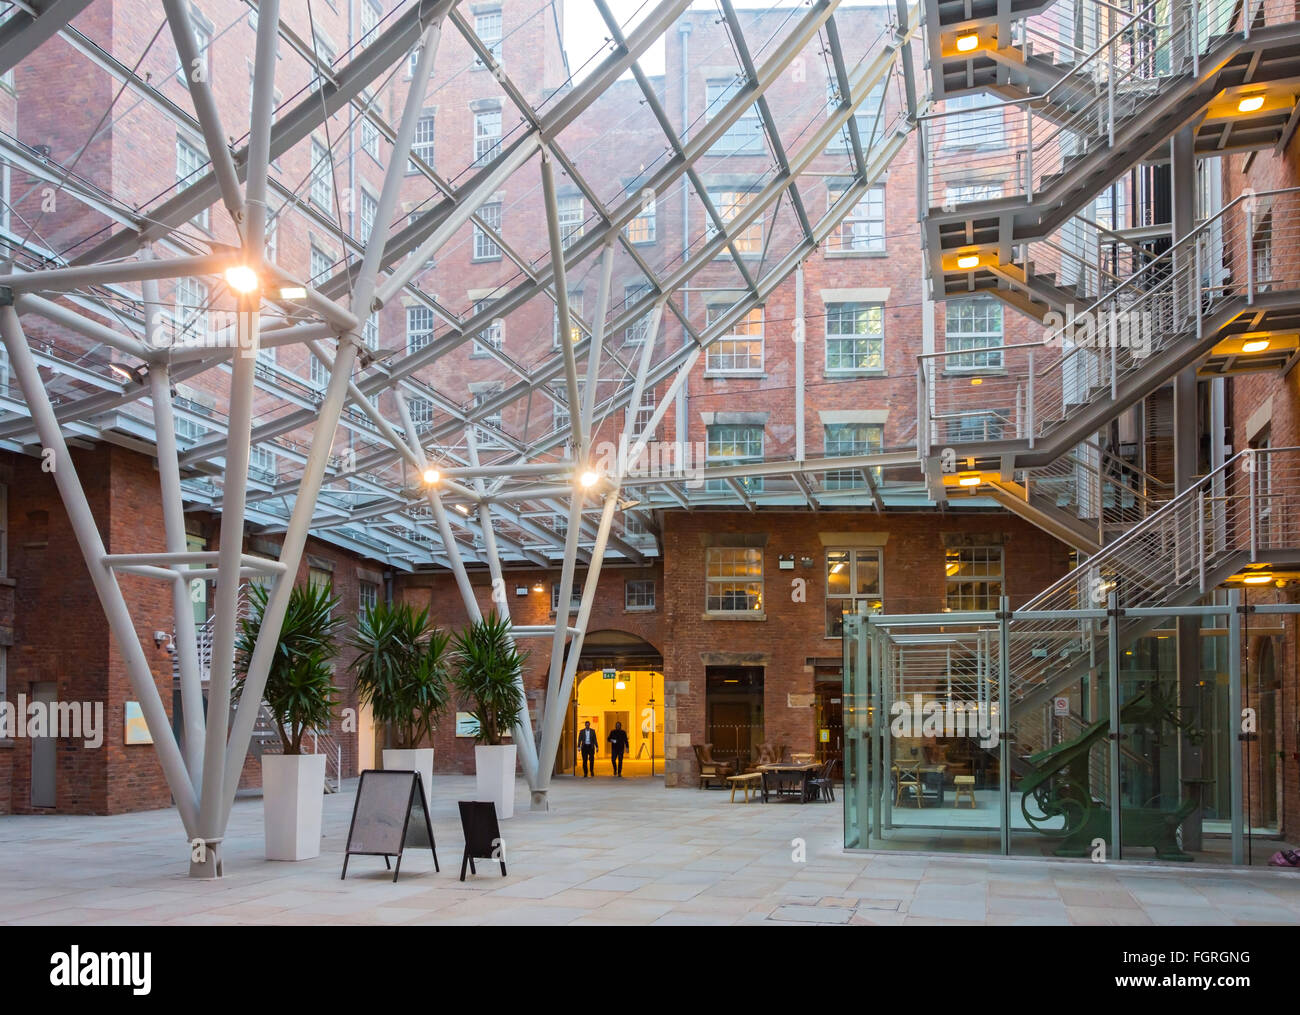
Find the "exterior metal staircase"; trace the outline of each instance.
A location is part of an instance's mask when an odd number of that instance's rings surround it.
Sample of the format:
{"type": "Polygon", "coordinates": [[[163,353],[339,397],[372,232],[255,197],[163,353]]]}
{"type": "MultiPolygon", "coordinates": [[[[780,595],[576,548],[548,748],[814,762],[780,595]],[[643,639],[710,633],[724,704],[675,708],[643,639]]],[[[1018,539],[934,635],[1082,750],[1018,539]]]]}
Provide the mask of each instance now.
{"type": "Polygon", "coordinates": [[[944,453],[1007,477],[1014,469],[1044,467],[1090,437],[1104,424],[1187,367],[1205,360],[1207,372],[1221,373],[1251,365],[1286,369],[1296,355],[1300,316],[1300,267],[1290,253],[1300,246],[1300,187],[1243,196],[1059,327],[1044,342],[926,354],[918,357],[918,448],[933,490],[944,484],[944,453]],[[997,351],[1001,369],[981,374],[957,367],[977,354],[997,351]]]}
{"type": "Polygon", "coordinates": [[[1053,235],[1113,179],[1145,160],[1183,125],[1195,125],[1197,151],[1207,155],[1277,146],[1294,130],[1292,89],[1268,88],[1300,77],[1300,29],[1293,4],[1279,0],[1251,3],[1249,19],[1234,0],[1209,0],[1204,4],[1182,1],[1170,4],[1149,3],[1128,15],[1084,57],[1059,64],[1032,55],[1026,37],[1015,50],[1011,34],[983,39],[973,54],[950,53],[949,37],[940,29],[942,59],[931,67],[937,96],[954,94],[963,74],[951,71],[949,59],[988,59],[1007,72],[989,81],[965,69],[966,90],[982,88],[1003,96],[981,110],[947,110],[921,117],[929,170],[925,235],[936,297],[998,287],[1001,276],[991,268],[1017,266],[1026,278],[1034,273],[1030,265],[1014,260],[1014,246],[1053,235]],[[1237,100],[1247,94],[1264,96],[1260,109],[1242,113],[1237,100]],[[1000,59],[979,56],[991,49],[1000,59]],[[973,267],[964,259],[979,255],[973,267]]]}

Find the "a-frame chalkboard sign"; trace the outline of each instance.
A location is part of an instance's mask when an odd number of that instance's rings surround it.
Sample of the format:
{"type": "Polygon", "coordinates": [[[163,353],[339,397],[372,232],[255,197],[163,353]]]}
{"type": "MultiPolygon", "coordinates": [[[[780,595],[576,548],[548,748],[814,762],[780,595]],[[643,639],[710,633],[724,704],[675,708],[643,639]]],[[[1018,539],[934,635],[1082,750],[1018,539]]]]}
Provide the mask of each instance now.
{"type": "Polygon", "coordinates": [[[472,873],[477,873],[474,863],[474,858],[494,860],[500,863],[502,877],[507,874],[504,856],[504,845],[501,839],[495,805],[492,801],[460,801],[458,805],[465,839],[465,848],[459,880],[465,881],[465,870],[467,863],[472,873]]]}
{"type": "Polygon", "coordinates": [[[361,773],[347,842],[341,879],[345,879],[350,855],[383,855],[387,869],[391,868],[390,857],[397,857],[393,880],[397,880],[404,848],[428,846],[432,850],[436,872],[440,871],[432,829],[421,778],[419,772],[404,770],[366,770],[361,773]]]}

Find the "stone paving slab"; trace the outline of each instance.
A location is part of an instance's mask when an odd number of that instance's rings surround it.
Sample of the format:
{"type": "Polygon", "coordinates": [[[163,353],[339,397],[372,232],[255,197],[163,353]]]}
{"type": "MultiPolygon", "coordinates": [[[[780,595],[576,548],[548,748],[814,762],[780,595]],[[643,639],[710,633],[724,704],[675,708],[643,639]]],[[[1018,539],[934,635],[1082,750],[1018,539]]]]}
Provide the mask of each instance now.
{"type": "Polygon", "coordinates": [[[510,877],[491,864],[458,882],[461,837],[456,801],[474,796],[472,777],[437,775],[432,788],[432,817],[443,871],[435,874],[428,850],[408,852],[397,884],[375,858],[354,857],[346,881],[339,879],[356,782],[326,798],[321,857],[298,864],[263,859],[261,800],[237,800],[226,840],[226,879],[201,883],[186,878],[187,847],[177,815],[170,810],[101,817],[0,816],[0,922],[15,924],[359,924],[836,925],[840,926],[1086,924],[1099,925],[1300,924],[1300,873],[1263,869],[1203,868],[926,854],[843,851],[840,805],[732,806],[723,793],[666,791],[658,781],[555,780],[549,813],[530,813],[524,784],[518,783],[515,817],[502,823],[510,877]]]}

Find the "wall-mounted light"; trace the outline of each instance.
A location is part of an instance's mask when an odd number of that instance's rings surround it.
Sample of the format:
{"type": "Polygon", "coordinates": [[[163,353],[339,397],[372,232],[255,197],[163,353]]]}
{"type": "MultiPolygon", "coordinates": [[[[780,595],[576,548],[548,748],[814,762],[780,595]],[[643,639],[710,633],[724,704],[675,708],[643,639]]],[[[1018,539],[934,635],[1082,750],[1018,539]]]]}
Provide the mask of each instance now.
{"type": "Polygon", "coordinates": [[[975,33],[964,34],[956,38],[956,49],[960,52],[970,52],[976,49],[979,44],[979,36],[975,33]]]}
{"type": "Polygon", "coordinates": [[[812,569],[815,565],[815,559],[811,556],[802,556],[801,561],[802,567],[806,569],[812,569]]]}
{"type": "Polygon", "coordinates": [[[1249,113],[1257,111],[1262,108],[1266,97],[1262,94],[1258,94],[1241,98],[1238,103],[1238,112],[1243,113],[1249,113]]]}
{"type": "Polygon", "coordinates": [[[540,593],[544,592],[544,585],[542,581],[538,581],[533,584],[532,589],[533,592],[540,593]]]}
{"type": "Polygon", "coordinates": [[[146,378],[147,371],[145,367],[129,367],[123,364],[114,362],[109,364],[109,369],[123,379],[129,381],[133,381],[140,385],[144,385],[146,378]]]}
{"type": "Polygon", "coordinates": [[[793,570],[795,565],[794,554],[780,554],[778,557],[778,566],[779,570],[793,570]]]}

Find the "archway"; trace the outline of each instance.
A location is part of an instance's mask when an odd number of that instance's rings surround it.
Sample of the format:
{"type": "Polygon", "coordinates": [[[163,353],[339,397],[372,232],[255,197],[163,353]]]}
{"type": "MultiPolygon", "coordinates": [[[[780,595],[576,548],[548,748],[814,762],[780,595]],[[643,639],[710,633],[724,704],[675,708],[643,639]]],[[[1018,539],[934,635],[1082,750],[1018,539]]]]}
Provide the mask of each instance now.
{"type": "Polygon", "coordinates": [[[615,630],[592,631],[584,640],[555,771],[570,774],[582,772],[577,750],[577,733],[588,721],[597,734],[596,775],[602,778],[613,777],[608,736],[617,722],[628,733],[628,749],[623,762],[623,778],[662,777],[664,769],[664,684],[662,655],[649,643],[631,633],[615,630]]]}

